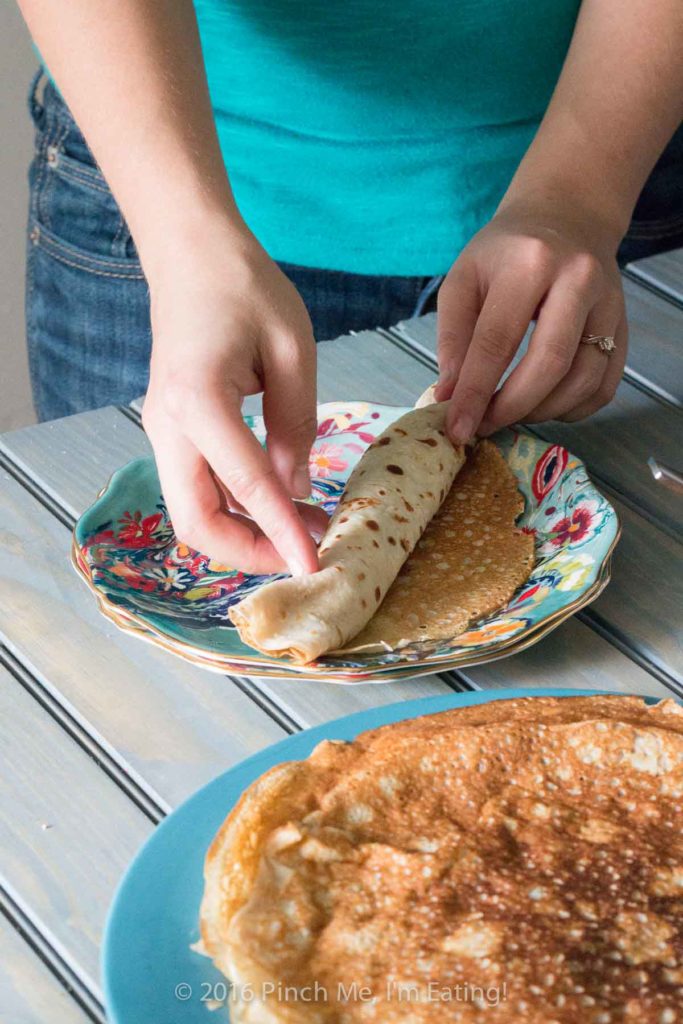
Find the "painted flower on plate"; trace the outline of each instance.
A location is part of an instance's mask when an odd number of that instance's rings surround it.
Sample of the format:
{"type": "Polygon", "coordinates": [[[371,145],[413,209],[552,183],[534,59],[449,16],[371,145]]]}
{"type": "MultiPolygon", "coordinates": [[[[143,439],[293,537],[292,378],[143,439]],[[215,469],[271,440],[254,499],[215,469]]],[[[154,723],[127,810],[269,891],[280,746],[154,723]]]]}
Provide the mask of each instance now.
{"type": "Polygon", "coordinates": [[[170,538],[170,525],[161,511],[143,517],[139,510],[133,513],[127,511],[119,521],[120,526],[117,536],[118,542],[127,548],[138,549],[145,548],[153,544],[166,543],[170,538]]]}
{"type": "Polygon", "coordinates": [[[325,443],[319,443],[311,452],[309,459],[309,466],[312,475],[323,478],[331,476],[336,473],[342,473],[347,467],[347,461],[341,457],[343,451],[343,447],[325,443]]]}
{"type": "Polygon", "coordinates": [[[587,539],[592,535],[596,510],[595,503],[583,502],[578,505],[567,515],[553,523],[548,532],[548,540],[557,547],[563,547],[569,544],[573,544],[587,539]]]}

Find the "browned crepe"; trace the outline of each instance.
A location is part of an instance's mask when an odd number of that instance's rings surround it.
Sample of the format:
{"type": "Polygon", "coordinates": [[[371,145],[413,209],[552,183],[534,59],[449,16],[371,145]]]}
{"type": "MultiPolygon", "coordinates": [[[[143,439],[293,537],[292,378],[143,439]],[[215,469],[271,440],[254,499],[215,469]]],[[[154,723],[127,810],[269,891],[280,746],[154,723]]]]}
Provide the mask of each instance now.
{"type": "Polygon", "coordinates": [[[207,855],[201,928],[205,950],[236,985],[230,1015],[235,1024],[547,1024],[680,1024],[683,981],[683,710],[670,699],[650,708],[636,697],[600,696],[504,700],[405,721],[363,734],[352,743],[322,742],[307,760],[276,766],[249,787],[218,833],[207,855]],[[400,999],[393,983],[409,984],[418,998],[400,999]],[[495,993],[482,1007],[472,992],[495,993]]]}
{"type": "Polygon", "coordinates": [[[534,550],[533,536],[516,528],[515,522],[525,506],[514,475],[496,446],[491,441],[481,441],[472,452],[440,508],[434,516],[370,622],[345,650],[399,648],[413,642],[453,638],[474,622],[502,607],[533,568],[534,550]]]}

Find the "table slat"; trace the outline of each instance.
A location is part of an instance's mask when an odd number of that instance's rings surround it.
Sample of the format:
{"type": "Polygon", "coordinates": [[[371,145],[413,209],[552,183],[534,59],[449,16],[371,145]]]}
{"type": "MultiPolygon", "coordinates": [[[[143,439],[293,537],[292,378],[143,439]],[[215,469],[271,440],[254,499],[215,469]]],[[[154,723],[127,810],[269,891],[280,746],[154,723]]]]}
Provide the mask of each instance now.
{"type": "Polygon", "coordinates": [[[461,670],[459,674],[469,683],[478,689],[505,689],[511,687],[554,687],[605,690],[618,693],[625,692],[660,697],[671,697],[671,689],[660,682],[650,673],[618,650],[578,618],[572,617],[557,628],[547,637],[527,650],[512,657],[461,670]]]}
{"type": "Polygon", "coordinates": [[[677,306],[644,288],[640,284],[622,277],[629,327],[629,344],[627,368],[634,378],[660,393],[679,406],[683,405],[683,362],[681,358],[683,335],[683,315],[677,306]]]}
{"type": "Polygon", "coordinates": [[[3,558],[0,567],[0,631],[8,647],[83,727],[163,809],[174,806],[201,785],[250,754],[283,737],[284,729],[224,677],[196,668],[123,633],[103,617],[69,562],[70,532],[9,475],[0,473],[0,520],[2,524],[3,558]]]}
{"type": "Polygon", "coordinates": [[[4,1019],[12,1024],[91,1024],[91,1020],[5,917],[0,914],[0,1006],[3,1010],[4,1019]]]}
{"type": "Polygon", "coordinates": [[[681,248],[642,259],[629,264],[626,269],[628,273],[650,286],[656,289],[669,298],[683,305],[683,250],[681,248]]]}
{"type": "Polygon", "coordinates": [[[0,666],[0,741],[5,765],[0,779],[0,827],[4,881],[15,901],[28,906],[42,933],[97,999],[102,997],[99,988],[99,946],[105,917],[113,892],[126,866],[152,830],[152,823],[18,681],[0,666]]]}

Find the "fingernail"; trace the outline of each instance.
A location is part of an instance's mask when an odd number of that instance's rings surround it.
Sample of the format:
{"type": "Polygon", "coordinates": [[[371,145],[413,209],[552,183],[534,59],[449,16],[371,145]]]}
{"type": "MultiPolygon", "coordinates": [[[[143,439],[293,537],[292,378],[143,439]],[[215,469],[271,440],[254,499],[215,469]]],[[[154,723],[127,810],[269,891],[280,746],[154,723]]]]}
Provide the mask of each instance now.
{"type": "Polygon", "coordinates": [[[435,385],[435,391],[440,393],[445,388],[449,388],[451,392],[457,379],[457,374],[454,368],[450,367],[444,367],[440,372],[439,377],[435,385]]]}
{"type": "Polygon", "coordinates": [[[309,497],[311,492],[311,483],[309,471],[307,465],[302,465],[295,469],[293,480],[296,495],[303,498],[309,497]]]}
{"type": "Polygon", "coordinates": [[[474,422],[471,416],[467,414],[459,414],[453,421],[448,424],[448,432],[452,441],[457,444],[464,444],[470,441],[474,433],[474,422]]]}

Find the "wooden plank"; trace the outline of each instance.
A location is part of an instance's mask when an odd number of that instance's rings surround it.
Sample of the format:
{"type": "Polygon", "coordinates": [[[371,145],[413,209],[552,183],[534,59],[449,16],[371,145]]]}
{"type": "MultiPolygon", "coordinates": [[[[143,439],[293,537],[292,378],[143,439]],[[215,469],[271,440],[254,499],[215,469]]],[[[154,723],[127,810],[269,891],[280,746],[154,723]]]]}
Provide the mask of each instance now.
{"type": "Polygon", "coordinates": [[[627,361],[627,370],[632,380],[643,384],[678,406],[683,406],[683,364],[682,353],[683,331],[683,314],[677,306],[624,277],[623,282],[629,326],[629,349],[627,361]]]}
{"type": "Polygon", "coordinates": [[[224,677],[193,667],[123,633],[102,616],[69,562],[70,532],[7,473],[0,473],[0,539],[4,554],[0,571],[0,630],[9,649],[22,661],[44,686],[163,810],[170,808],[227,767],[284,736],[282,727],[224,677]]]}
{"type": "Polygon", "coordinates": [[[462,670],[458,674],[477,689],[503,689],[511,687],[559,687],[589,689],[593,688],[615,692],[625,692],[660,697],[671,696],[671,690],[656,679],[638,664],[619,652],[578,618],[571,617],[546,638],[527,650],[509,658],[462,670]]]}
{"type": "Polygon", "coordinates": [[[627,272],[674,301],[683,304],[683,249],[676,249],[630,263],[626,268],[627,272]]]}
{"type": "Polygon", "coordinates": [[[106,913],[116,885],[129,862],[154,827],[150,821],[18,681],[0,666],[0,746],[3,752],[3,769],[0,775],[0,844],[3,850],[3,880],[16,901],[29,907],[33,918],[59,955],[97,998],[101,998],[99,987],[99,945],[106,913]]]}
{"type": "MultiPolygon", "coordinates": [[[[45,487],[59,488],[60,498],[75,514],[80,494],[93,492],[117,465],[148,450],[144,436],[129,420],[127,426],[116,428],[119,447],[114,463],[101,463],[98,477],[90,481],[79,471],[74,474],[65,473],[60,453],[63,448],[57,423],[49,435],[42,435],[40,426],[4,436],[5,450],[30,469],[32,476],[45,487]],[[72,494],[72,478],[77,481],[72,494]]],[[[426,680],[387,684],[366,684],[354,686],[350,689],[330,684],[256,680],[259,689],[280,705],[299,725],[313,724],[363,707],[412,696],[416,689],[420,694],[429,692],[426,680]]],[[[406,402],[414,398],[415,390],[431,380],[431,371],[416,362],[410,355],[395,348],[385,349],[386,339],[360,336],[321,345],[319,351],[322,380],[327,376],[347,393],[344,383],[353,372],[359,347],[368,373],[374,353],[380,352],[383,361],[391,364],[396,384],[396,400],[406,402]]],[[[620,689],[622,677],[635,692],[646,692],[647,674],[632,668],[632,663],[601,638],[594,637],[587,626],[577,623],[576,641],[582,649],[590,649],[595,658],[605,664],[612,658],[613,688],[620,689]]],[[[82,458],[85,465],[92,466],[96,460],[89,447],[98,447],[98,428],[95,415],[88,422],[79,442],[73,447],[71,458],[82,458]]],[[[567,661],[556,681],[556,685],[586,686],[583,676],[578,682],[574,663],[567,661]]],[[[500,668],[487,670],[485,686],[494,678],[505,678],[506,662],[499,662],[500,668]]],[[[532,652],[515,657],[521,677],[528,656],[531,666],[536,655],[532,652]]],[[[544,641],[541,649],[551,656],[554,634],[544,641]]],[[[619,591],[620,583],[616,579],[611,588],[619,591]]],[[[652,544],[657,553],[657,534],[652,544]]],[[[566,649],[556,660],[561,663],[566,649]]],[[[329,392],[322,397],[332,397],[329,392]]]]}
{"type": "MultiPolygon", "coordinates": [[[[614,401],[587,420],[580,423],[548,422],[533,428],[543,436],[566,446],[590,465],[591,470],[620,494],[677,535],[683,535],[683,520],[680,497],[653,481],[646,459],[652,455],[676,467],[680,459],[680,439],[683,434],[683,411],[657,400],[624,379],[620,386],[614,401]]],[[[401,338],[414,345],[417,351],[435,361],[436,347],[436,318],[433,313],[424,317],[400,323],[397,328],[401,338]]],[[[669,377],[670,382],[675,382],[681,370],[672,368],[669,377]]],[[[674,310],[680,332],[683,317],[674,310]]],[[[677,367],[683,365],[679,355],[677,367]]]]}
{"type": "Polygon", "coordinates": [[[0,914],[0,1001],[6,1020],[12,1024],[69,1024],[91,1024],[91,1020],[4,916],[0,914]]]}

